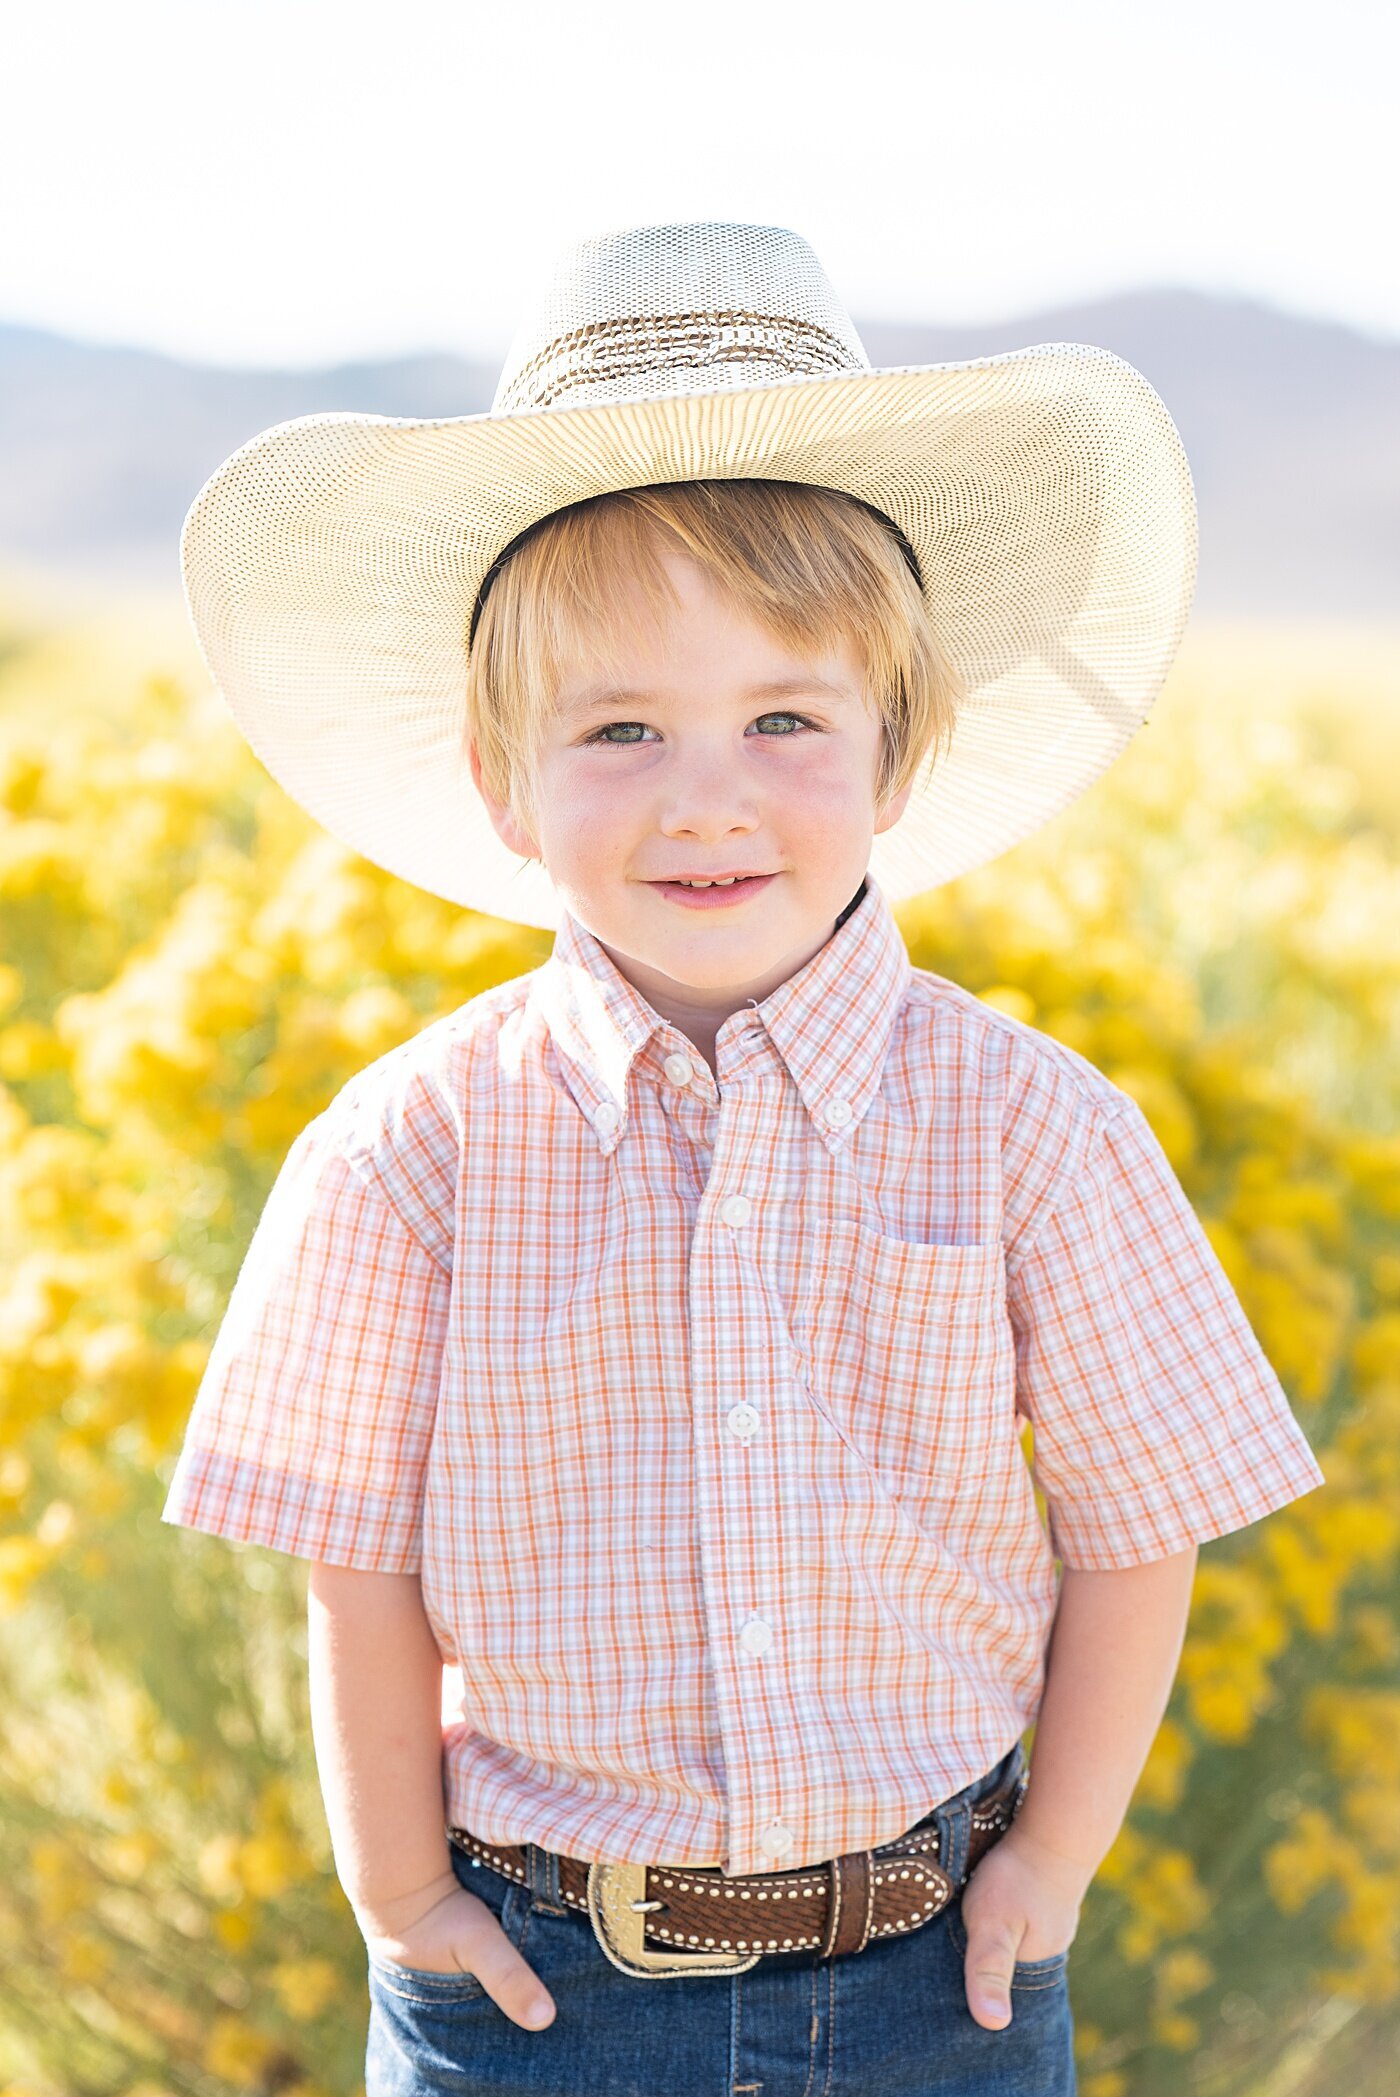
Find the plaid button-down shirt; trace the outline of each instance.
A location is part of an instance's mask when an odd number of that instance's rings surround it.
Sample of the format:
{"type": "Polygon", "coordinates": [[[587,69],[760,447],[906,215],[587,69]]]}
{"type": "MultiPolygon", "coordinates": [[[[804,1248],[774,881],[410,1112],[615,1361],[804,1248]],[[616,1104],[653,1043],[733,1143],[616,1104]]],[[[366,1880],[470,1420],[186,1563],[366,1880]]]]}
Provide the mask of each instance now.
{"type": "Polygon", "coordinates": [[[200,1386],[163,1519],[329,1563],[420,1576],[426,1613],[465,1694],[444,1738],[445,1824],[597,1859],[719,1864],[730,1874],[797,1868],[890,1839],[998,1762],[1037,1716],[1061,1563],[1104,1570],[1148,1562],[1249,1524],[1325,1481],[1200,1224],[1137,1104],[1084,1058],[910,959],[884,893],[869,875],[863,900],[804,968],[718,1030],[717,1076],[568,914],[545,964],[472,999],[354,1077],[293,1144],[260,1219],[200,1386]]]}

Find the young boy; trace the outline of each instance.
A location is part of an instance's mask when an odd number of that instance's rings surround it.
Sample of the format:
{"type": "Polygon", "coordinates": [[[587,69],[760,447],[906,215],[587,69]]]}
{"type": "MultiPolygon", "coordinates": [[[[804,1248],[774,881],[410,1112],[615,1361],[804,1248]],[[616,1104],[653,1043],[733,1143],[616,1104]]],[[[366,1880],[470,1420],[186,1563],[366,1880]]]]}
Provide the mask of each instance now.
{"type": "Polygon", "coordinates": [[[873,373],[806,243],[770,228],[642,228],[576,249],[514,352],[491,416],[422,424],[330,415],[280,427],[233,456],[193,506],[182,546],[191,608],[213,674],[268,768],[340,837],[428,890],[558,932],[547,963],[472,1000],[354,1077],[296,1141],[267,1203],[202,1383],[164,1517],[308,1558],[312,1724],[338,1870],[369,1952],[368,2097],[414,2091],[875,2094],[1074,2091],[1067,1962],[1084,1892],[1117,1833],[1172,1688],[1198,1549],[1321,1484],[1322,1474],[1144,1115],[1082,1056],[909,961],[890,907],[1029,833],[1105,768],[1148,709],[1178,642],[1195,571],[1194,507],[1176,433],[1145,380],[1108,353],[1065,344],[929,371],[873,373]],[[441,1726],[443,1664],[461,1669],[461,1713],[441,1726]]]}

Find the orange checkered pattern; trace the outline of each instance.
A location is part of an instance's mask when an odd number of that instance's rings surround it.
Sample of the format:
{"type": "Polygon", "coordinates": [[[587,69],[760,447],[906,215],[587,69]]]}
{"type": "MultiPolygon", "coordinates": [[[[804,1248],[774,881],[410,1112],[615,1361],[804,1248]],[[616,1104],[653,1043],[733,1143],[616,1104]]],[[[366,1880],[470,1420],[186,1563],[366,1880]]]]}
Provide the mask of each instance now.
{"type": "Polygon", "coordinates": [[[596,1859],[719,1864],[730,1874],[797,1868],[890,1839],[995,1764],[1036,1719],[1057,1592],[1056,1564],[1102,1569],[1140,1565],[1248,1525],[1325,1480],[1192,1208],[1136,1102],[1071,1049],[911,962],[885,896],[869,875],[862,901],[804,968],[720,1027],[717,1076],[567,914],[544,965],[476,997],[356,1075],[293,1144],[259,1221],[196,1399],[163,1519],[328,1563],[420,1576],[426,1611],[464,1700],[444,1739],[446,1824],[596,1859]]]}

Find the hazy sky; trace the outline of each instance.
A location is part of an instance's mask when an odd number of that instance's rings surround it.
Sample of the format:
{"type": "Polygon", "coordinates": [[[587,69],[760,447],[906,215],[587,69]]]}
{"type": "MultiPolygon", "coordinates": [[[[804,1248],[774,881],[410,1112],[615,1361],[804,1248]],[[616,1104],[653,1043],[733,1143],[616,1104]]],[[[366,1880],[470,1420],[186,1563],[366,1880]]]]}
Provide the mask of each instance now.
{"type": "Polygon", "coordinates": [[[1173,285],[1235,294],[1400,338],[1395,107],[1400,25],[1396,0],[1178,0],[1150,6],[1135,0],[805,0],[714,0],[681,9],[661,0],[495,0],[333,0],[36,0],[4,9],[6,88],[0,138],[0,318],[225,364],[310,364],[434,348],[499,360],[522,308],[563,242],[628,223],[704,218],[782,223],[804,234],[857,317],[964,323],[1138,287],[1173,285]]]}

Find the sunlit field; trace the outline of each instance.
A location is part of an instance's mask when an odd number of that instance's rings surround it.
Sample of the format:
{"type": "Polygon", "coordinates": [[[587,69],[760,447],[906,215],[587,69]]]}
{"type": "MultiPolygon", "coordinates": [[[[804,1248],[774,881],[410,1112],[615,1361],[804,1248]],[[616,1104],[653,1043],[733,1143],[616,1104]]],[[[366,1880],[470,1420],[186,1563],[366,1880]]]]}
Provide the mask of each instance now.
{"type": "MultiPolygon", "coordinates": [[[[333,1869],[306,1708],[305,1563],[159,1524],[159,1512],[203,1364],[265,1196],[292,1140],[354,1071],[482,990],[545,959],[552,938],[442,904],[357,859],[306,819],[254,760],[203,675],[179,607],[129,608],[78,624],[16,585],[0,592],[0,2006],[0,2097],[363,2097],[364,1949],[333,1869]]],[[[1391,2097],[1400,2025],[1400,639],[1193,628],[1147,727],[1083,800],[992,866],[896,909],[914,960],[1073,1046],[1140,1102],[1205,1225],[1327,1476],[1327,1484],[1260,1524],[1203,1546],[1179,1681],[1122,1833],[1085,1900],[1070,1970],[1083,2097],[1391,2097]]]]}

